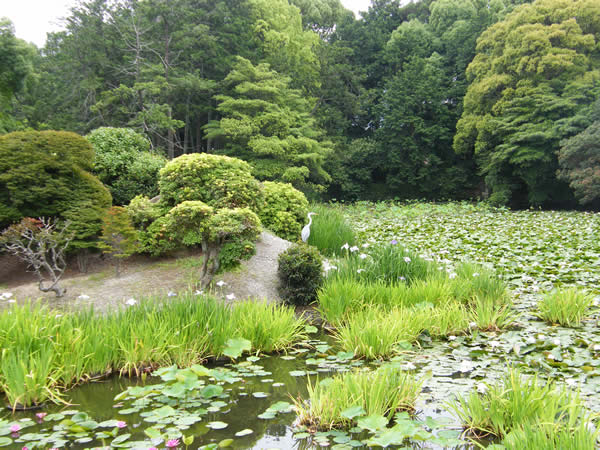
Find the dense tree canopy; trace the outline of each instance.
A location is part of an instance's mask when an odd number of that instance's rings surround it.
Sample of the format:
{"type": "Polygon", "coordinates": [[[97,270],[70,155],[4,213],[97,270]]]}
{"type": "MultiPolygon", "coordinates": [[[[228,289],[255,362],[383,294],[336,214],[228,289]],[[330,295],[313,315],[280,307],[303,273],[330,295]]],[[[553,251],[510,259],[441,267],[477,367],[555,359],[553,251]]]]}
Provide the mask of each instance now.
{"type": "Polygon", "coordinates": [[[562,201],[569,190],[556,187],[557,153],[561,140],[577,131],[582,124],[578,117],[594,102],[600,92],[597,87],[600,76],[600,5],[594,0],[537,0],[534,4],[522,6],[483,33],[477,45],[477,54],[468,69],[468,75],[472,81],[464,100],[464,112],[460,120],[454,141],[455,149],[461,154],[473,154],[491,191],[491,200],[497,203],[505,203],[524,196],[529,204],[538,205],[562,201]]]}
{"type": "MultiPolygon", "coordinates": [[[[337,0],[122,0],[79,0],[65,21],[65,31],[49,34],[45,47],[38,51],[15,38],[11,25],[5,21],[0,26],[0,131],[63,129],[85,135],[101,127],[130,128],[146,137],[152,151],[170,159],[189,153],[223,154],[245,159],[258,179],[288,182],[313,197],[344,199],[421,198],[431,199],[489,197],[493,202],[514,205],[576,205],[576,200],[593,207],[584,191],[594,159],[568,138],[594,136],[592,105],[600,94],[598,86],[600,6],[592,0],[418,0],[408,3],[398,0],[372,0],[369,8],[358,19],[337,0]]],[[[110,180],[116,203],[125,203],[143,180],[126,176],[127,182],[117,188],[128,193],[121,198],[110,180]]],[[[143,172],[155,160],[127,161],[128,171],[143,172]]]]}

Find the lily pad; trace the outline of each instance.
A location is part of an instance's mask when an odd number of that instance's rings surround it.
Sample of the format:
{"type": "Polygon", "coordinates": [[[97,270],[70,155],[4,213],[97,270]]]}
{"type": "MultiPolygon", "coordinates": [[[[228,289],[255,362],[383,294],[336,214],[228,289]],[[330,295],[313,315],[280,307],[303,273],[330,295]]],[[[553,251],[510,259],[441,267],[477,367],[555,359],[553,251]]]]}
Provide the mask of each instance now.
{"type": "Polygon", "coordinates": [[[213,422],[209,422],[207,425],[209,428],[218,430],[226,428],[228,425],[227,423],[219,421],[215,421],[213,422]]]}

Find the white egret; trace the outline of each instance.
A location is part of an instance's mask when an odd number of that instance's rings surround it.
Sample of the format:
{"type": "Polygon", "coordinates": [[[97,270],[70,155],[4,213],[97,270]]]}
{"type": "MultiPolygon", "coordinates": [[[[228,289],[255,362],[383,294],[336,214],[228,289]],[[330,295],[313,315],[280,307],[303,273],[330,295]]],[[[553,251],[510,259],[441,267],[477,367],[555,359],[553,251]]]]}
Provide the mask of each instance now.
{"type": "Polygon", "coordinates": [[[310,228],[312,221],[312,215],[316,215],[318,214],[314,212],[310,212],[308,213],[309,223],[302,229],[301,234],[301,238],[303,242],[307,242],[309,238],[310,234],[310,228]]]}

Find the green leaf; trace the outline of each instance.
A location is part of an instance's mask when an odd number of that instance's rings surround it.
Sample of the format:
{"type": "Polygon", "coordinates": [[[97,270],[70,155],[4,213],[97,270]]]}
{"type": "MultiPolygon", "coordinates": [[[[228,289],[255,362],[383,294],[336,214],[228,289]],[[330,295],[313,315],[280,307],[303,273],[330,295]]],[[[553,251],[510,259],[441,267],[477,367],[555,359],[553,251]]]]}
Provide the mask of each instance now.
{"type": "Polygon", "coordinates": [[[219,442],[218,445],[219,448],[223,448],[231,446],[231,445],[234,441],[233,439],[229,438],[230,439],[225,439],[219,442]]]}
{"type": "Polygon", "coordinates": [[[227,423],[219,421],[215,421],[213,422],[209,422],[207,425],[209,428],[218,430],[226,428],[228,425],[227,423]]]}
{"type": "Polygon", "coordinates": [[[7,446],[12,444],[12,439],[5,437],[0,437],[0,447],[7,446]]]}
{"type": "Polygon", "coordinates": [[[305,328],[305,332],[309,334],[313,334],[318,332],[318,328],[314,326],[310,325],[306,325],[305,328]]]}
{"type": "Polygon", "coordinates": [[[234,339],[229,339],[226,343],[226,347],[223,351],[223,354],[233,359],[239,358],[244,351],[251,351],[252,345],[250,341],[243,338],[236,338],[234,339]]]}
{"type": "Polygon", "coordinates": [[[151,439],[160,439],[162,438],[162,434],[161,431],[153,427],[149,427],[144,430],[144,433],[151,439]]]}
{"type": "Polygon", "coordinates": [[[241,437],[249,435],[253,433],[253,430],[251,429],[245,429],[235,433],[236,438],[237,437],[241,437]]]}
{"type": "Polygon", "coordinates": [[[362,415],[366,414],[366,412],[362,406],[358,405],[346,409],[340,413],[341,417],[351,420],[358,416],[362,416],[362,415]]]}
{"type": "Polygon", "coordinates": [[[359,418],[356,425],[359,427],[374,432],[378,430],[382,429],[386,427],[388,423],[388,419],[386,417],[379,415],[372,415],[367,417],[359,418]]]}

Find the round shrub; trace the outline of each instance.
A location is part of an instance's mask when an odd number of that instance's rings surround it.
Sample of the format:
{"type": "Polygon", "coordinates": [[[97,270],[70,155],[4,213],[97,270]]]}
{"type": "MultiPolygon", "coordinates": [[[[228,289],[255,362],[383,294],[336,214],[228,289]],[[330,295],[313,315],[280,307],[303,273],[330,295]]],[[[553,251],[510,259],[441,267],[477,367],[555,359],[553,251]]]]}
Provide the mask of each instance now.
{"type": "Polygon", "coordinates": [[[317,300],[317,292],[323,282],[322,265],[322,257],[316,248],[303,244],[294,244],[289,248],[280,254],[278,260],[279,293],[283,300],[294,305],[307,305],[317,300]]]}
{"type": "Polygon", "coordinates": [[[266,181],[263,184],[264,201],[258,206],[258,214],[264,226],[272,231],[281,238],[293,241],[297,240],[300,234],[308,209],[308,202],[304,194],[296,189],[290,184],[286,183],[272,182],[266,181]]]}
{"type": "Polygon", "coordinates": [[[201,201],[215,208],[233,208],[248,207],[255,209],[261,202],[262,195],[259,182],[251,174],[251,168],[249,164],[241,160],[220,155],[215,155],[203,153],[183,155],[170,161],[160,172],[159,183],[161,202],[171,207],[188,200],[201,201]]]}
{"type": "Polygon", "coordinates": [[[68,219],[72,222],[69,229],[76,234],[70,248],[79,248],[94,245],[93,240],[100,232],[105,211],[111,206],[111,195],[104,185],[94,176],[90,174],[94,153],[90,143],[84,138],[74,133],[59,131],[29,131],[11,133],[0,136],[0,228],[4,228],[24,217],[51,217],[68,219]]]}
{"type": "Polygon", "coordinates": [[[142,253],[147,253],[153,256],[158,256],[169,252],[175,250],[179,247],[176,237],[172,235],[169,219],[165,216],[156,219],[146,230],[139,232],[139,251],[142,253]]]}
{"type": "Polygon", "coordinates": [[[200,201],[184,201],[173,208],[168,212],[166,216],[169,234],[175,238],[177,242],[185,246],[192,246],[201,245],[208,237],[208,230],[209,221],[213,213],[213,208],[200,201]]]}
{"type": "Polygon", "coordinates": [[[94,167],[93,171],[110,189],[115,204],[122,205],[126,204],[139,193],[152,197],[158,194],[158,172],[167,162],[166,158],[150,151],[150,141],[144,136],[130,129],[120,128],[102,127],[91,132],[87,137],[88,141],[92,144],[95,152],[94,167]]]}
{"type": "Polygon", "coordinates": [[[131,219],[133,225],[138,229],[145,229],[157,219],[163,215],[164,211],[157,203],[153,203],[149,198],[143,195],[139,195],[134,197],[126,208],[127,211],[131,219]]]}

